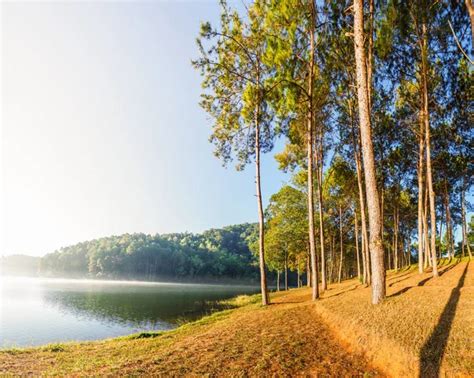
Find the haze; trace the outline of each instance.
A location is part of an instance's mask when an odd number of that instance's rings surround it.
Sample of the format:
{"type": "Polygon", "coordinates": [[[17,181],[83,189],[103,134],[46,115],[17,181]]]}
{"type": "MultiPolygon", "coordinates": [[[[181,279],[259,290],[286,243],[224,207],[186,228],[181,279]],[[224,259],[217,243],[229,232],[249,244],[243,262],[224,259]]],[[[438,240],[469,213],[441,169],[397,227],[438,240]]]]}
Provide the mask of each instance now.
{"type": "MultiPolygon", "coordinates": [[[[199,107],[200,78],[189,63],[198,54],[194,42],[201,20],[216,21],[220,7],[215,2],[91,3],[3,3],[1,7],[1,48],[2,200],[1,255],[21,253],[41,256],[62,246],[98,237],[129,232],[159,233],[189,231],[198,232],[208,228],[257,220],[253,181],[254,171],[250,165],[244,173],[236,173],[232,165],[225,170],[212,153],[213,147],[208,141],[210,122],[199,107]]],[[[279,188],[286,177],[278,170],[271,154],[263,160],[265,199],[279,188]]]]}

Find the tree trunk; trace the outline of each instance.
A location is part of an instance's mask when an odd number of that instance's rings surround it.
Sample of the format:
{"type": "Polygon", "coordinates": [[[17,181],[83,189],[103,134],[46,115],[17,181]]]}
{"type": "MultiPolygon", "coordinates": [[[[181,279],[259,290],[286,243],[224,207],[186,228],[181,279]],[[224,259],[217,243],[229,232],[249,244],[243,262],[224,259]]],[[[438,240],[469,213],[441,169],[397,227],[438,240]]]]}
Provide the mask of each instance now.
{"type": "Polygon", "coordinates": [[[311,261],[312,281],[312,299],[315,300],[319,298],[317,258],[315,240],[314,209],[314,192],[313,187],[314,183],[313,178],[313,149],[314,127],[313,104],[313,86],[314,64],[314,55],[315,53],[314,40],[315,12],[313,0],[310,2],[311,18],[310,51],[310,57],[308,81],[308,98],[307,131],[307,152],[308,168],[307,172],[308,198],[308,225],[311,261]]]}
{"type": "MultiPolygon", "coordinates": [[[[468,247],[467,248],[468,253],[470,261],[472,259],[472,255],[470,247],[470,243],[467,237],[466,213],[465,208],[465,177],[463,180],[463,186],[461,190],[461,204],[462,226],[462,234],[463,246],[464,246],[468,247]]],[[[464,256],[464,247],[463,248],[463,258],[464,256]]]]}
{"type": "Polygon", "coordinates": [[[279,293],[280,289],[280,272],[281,271],[277,270],[277,290],[279,293]]]}
{"type": "Polygon", "coordinates": [[[423,231],[423,175],[424,139],[424,133],[423,122],[420,116],[419,145],[419,151],[418,168],[417,172],[418,176],[418,237],[418,269],[420,274],[422,274],[424,270],[424,244],[423,240],[424,236],[423,231]]]}
{"type": "Polygon", "coordinates": [[[424,260],[424,265],[426,269],[431,263],[430,255],[431,257],[430,248],[428,230],[428,191],[426,186],[425,185],[424,200],[423,217],[424,247],[425,254],[424,255],[425,259],[424,260]]]}
{"type": "MultiPolygon", "coordinates": [[[[450,201],[450,199],[447,187],[447,181],[445,178],[444,183],[444,200],[446,219],[446,227],[447,243],[448,259],[450,259],[454,257],[454,245],[452,229],[451,214],[449,205],[450,201]]],[[[440,230],[440,237],[442,237],[442,234],[440,230]]]]}
{"type": "Polygon", "coordinates": [[[394,265],[395,271],[399,271],[398,251],[398,205],[395,206],[394,221],[394,265]]]}
{"type": "Polygon", "coordinates": [[[363,158],[370,233],[370,247],[372,278],[372,303],[375,304],[382,302],[386,295],[384,254],[382,242],[381,229],[382,220],[381,217],[375,170],[375,164],[372,139],[370,118],[367,94],[368,93],[366,68],[365,64],[364,33],[363,6],[363,0],[354,0],[354,34],[358,99],[361,139],[361,143],[363,158]]]}
{"type": "Polygon", "coordinates": [[[354,152],[354,159],[356,163],[356,168],[358,188],[360,212],[361,212],[361,241],[363,265],[363,284],[370,284],[370,264],[368,242],[367,226],[365,208],[366,208],[365,203],[363,185],[362,177],[361,158],[359,146],[360,145],[359,134],[355,136],[353,117],[352,106],[349,107],[352,129],[352,136],[354,152]]]}
{"type": "Polygon", "coordinates": [[[285,291],[289,290],[288,289],[288,256],[286,251],[285,254],[285,261],[284,265],[285,273],[285,291]]]}
{"type": "Polygon", "coordinates": [[[357,211],[355,208],[354,213],[355,235],[356,256],[357,266],[357,274],[359,282],[361,278],[360,260],[359,251],[359,242],[358,237],[359,239],[358,220],[357,215],[357,211]]]}
{"type": "Polygon", "coordinates": [[[333,243],[333,239],[332,234],[329,239],[329,249],[330,261],[329,278],[329,283],[335,282],[334,281],[333,277],[334,267],[334,258],[333,243]]]}
{"type": "Polygon", "coordinates": [[[257,105],[255,112],[255,155],[256,177],[256,190],[258,206],[259,228],[259,255],[260,277],[261,283],[262,305],[268,305],[269,303],[265,266],[264,251],[264,216],[261,191],[260,170],[260,137],[259,106],[257,105]]]}
{"type": "Polygon", "coordinates": [[[471,25],[472,41],[472,49],[474,52],[474,6],[472,0],[465,0],[466,7],[467,7],[471,25]]]}
{"type": "Polygon", "coordinates": [[[324,229],[323,208],[322,185],[323,164],[323,160],[322,141],[323,136],[321,134],[319,144],[319,156],[317,166],[317,180],[318,184],[317,189],[318,202],[319,220],[320,251],[321,255],[321,290],[324,291],[327,289],[326,270],[326,261],[324,241],[324,229]]]}
{"type": "Polygon", "coordinates": [[[431,156],[430,127],[428,100],[428,84],[427,80],[428,64],[427,60],[428,58],[428,39],[426,25],[424,22],[422,28],[423,33],[422,42],[422,81],[423,103],[423,110],[426,138],[426,164],[427,182],[429,194],[430,215],[431,231],[431,253],[433,272],[434,277],[438,277],[436,250],[436,218],[435,195],[433,187],[432,173],[431,156]]]}
{"type": "Polygon", "coordinates": [[[299,259],[297,262],[297,287],[299,288],[301,287],[300,272],[299,259]]]}
{"type": "Polygon", "coordinates": [[[308,248],[308,255],[306,260],[307,264],[306,272],[307,280],[307,287],[311,287],[311,271],[310,260],[309,245],[308,248]]]}
{"type": "MultiPolygon", "coordinates": [[[[390,245],[391,251],[391,253],[389,249],[387,256],[388,258],[388,260],[387,269],[390,270],[391,268],[391,256],[393,252],[393,243],[392,243],[391,247],[390,245]]],[[[392,235],[392,242],[393,242],[393,238],[394,239],[392,235]]]]}
{"type": "Polygon", "coordinates": [[[373,44],[374,22],[374,0],[369,0],[369,25],[368,40],[367,63],[367,93],[368,105],[369,117],[372,110],[372,75],[373,71],[372,67],[373,57],[373,44]]]}
{"type": "Polygon", "coordinates": [[[339,239],[340,245],[340,255],[339,264],[338,281],[340,284],[342,276],[343,256],[343,244],[342,225],[342,208],[340,204],[339,206],[339,231],[340,241],[339,239]]]}

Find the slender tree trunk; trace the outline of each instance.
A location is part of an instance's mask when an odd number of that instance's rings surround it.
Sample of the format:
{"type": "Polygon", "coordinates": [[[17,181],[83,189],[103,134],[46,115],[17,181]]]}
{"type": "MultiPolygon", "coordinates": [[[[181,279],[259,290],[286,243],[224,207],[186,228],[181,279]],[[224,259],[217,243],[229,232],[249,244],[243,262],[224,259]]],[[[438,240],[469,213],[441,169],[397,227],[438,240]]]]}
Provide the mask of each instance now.
{"type": "Polygon", "coordinates": [[[398,251],[398,205],[397,203],[395,207],[394,220],[394,260],[395,270],[397,271],[399,270],[398,251]]]}
{"type": "Polygon", "coordinates": [[[352,128],[352,136],[354,152],[354,159],[356,163],[356,168],[358,188],[360,212],[361,212],[361,240],[363,264],[363,284],[370,284],[370,265],[368,241],[367,224],[366,220],[365,203],[363,185],[360,149],[359,150],[360,143],[359,134],[355,136],[355,130],[353,119],[352,104],[349,108],[352,128]]]}
{"type": "Polygon", "coordinates": [[[374,22],[374,0],[369,0],[369,28],[368,35],[367,64],[367,93],[368,105],[369,117],[372,110],[372,81],[373,67],[372,69],[373,63],[373,44],[374,22]]]}
{"type": "Polygon", "coordinates": [[[318,171],[317,178],[318,185],[317,188],[318,203],[319,219],[319,228],[320,244],[321,262],[320,260],[321,268],[321,290],[324,291],[327,289],[326,270],[326,261],[324,241],[324,227],[323,208],[322,185],[323,163],[323,151],[322,140],[323,136],[320,136],[319,147],[317,170],[318,171]]]}
{"type": "MultiPolygon", "coordinates": [[[[465,177],[463,180],[463,186],[461,192],[461,203],[462,225],[462,233],[463,245],[467,247],[468,254],[469,256],[469,260],[473,259],[472,258],[472,255],[470,247],[470,243],[467,237],[466,213],[465,208],[465,177]]],[[[464,247],[463,249],[463,258],[464,256],[464,247]]]]}
{"type": "Polygon", "coordinates": [[[426,136],[426,166],[427,180],[429,195],[430,212],[431,234],[431,252],[433,271],[433,276],[438,277],[436,250],[436,218],[435,195],[433,187],[431,158],[430,123],[429,117],[427,71],[428,73],[428,39],[426,25],[424,22],[422,28],[423,35],[422,42],[422,80],[423,102],[423,111],[426,136]]]}
{"type": "Polygon", "coordinates": [[[392,251],[391,250],[391,254],[389,249],[387,256],[388,258],[388,260],[387,269],[390,270],[391,268],[391,255],[393,252],[393,242],[394,237],[392,235],[392,245],[390,247],[392,251]]]}
{"type": "MultiPolygon", "coordinates": [[[[454,246],[452,228],[451,214],[449,205],[450,201],[450,199],[447,187],[447,182],[445,178],[444,183],[444,192],[445,190],[444,196],[446,219],[447,246],[448,254],[448,259],[450,259],[455,256],[454,255],[455,251],[454,250],[454,246]]],[[[440,237],[442,237],[442,233],[440,231],[440,237]]]]}
{"type": "Polygon", "coordinates": [[[423,122],[420,116],[419,145],[419,151],[418,168],[417,172],[418,176],[418,237],[418,268],[420,275],[424,270],[424,244],[423,240],[424,236],[423,231],[423,174],[424,140],[423,122]]]}
{"type": "Polygon", "coordinates": [[[286,250],[285,253],[285,260],[284,264],[285,274],[285,291],[289,290],[288,289],[288,255],[286,250]]]}
{"type": "Polygon", "coordinates": [[[473,1],[471,0],[465,0],[465,2],[468,12],[470,19],[471,26],[472,40],[472,49],[474,52],[474,8],[473,1]]]}
{"type": "Polygon", "coordinates": [[[357,270],[357,274],[359,282],[361,278],[360,258],[359,247],[359,239],[358,241],[359,235],[358,224],[357,211],[358,210],[354,209],[354,214],[355,234],[355,240],[356,252],[357,270]]]}
{"type": "Polygon", "coordinates": [[[430,245],[428,231],[428,192],[427,187],[425,187],[424,198],[423,219],[424,244],[425,258],[424,263],[425,269],[429,266],[431,261],[430,256],[431,256],[430,249],[430,245]]]}
{"type": "Polygon", "coordinates": [[[343,258],[343,248],[342,221],[342,208],[340,204],[339,206],[339,233],[340,241],[339,239],[340,247],[340,255],[339,264],[338,281],[340,284],[342,276],[343,258]]]}
{"type": "MultiPolygon", "coordinates": [[[[442,257],[442,237],[443,233],[442,232],[443,226],[443,222],[442,221],[444,215],[445,219],[445,223],[447,228],[447,224],[446,217],[442,212],[441,217],[441,218],[439,221],[439,229],[440,241],[440,245],[438,257],[440,260],[442,257]]],[[[448,246],[447,251],[449,251],[449,247],[448,246]]],[[[443,204],[444,206],[444,201],[443,204]]],[[[448,253],[449,255],[449,252],[448,253]]]]}
{"type": "Polygon", "coordinates": [[[367,94],[367,78],[365,62],[363,6],[363,0],[354,0],[354,34],[357,82],[360,126],[366,189],[367,202],[369,218],[370,238],[370,244],[372,283],[372,303],[375,304],[382,302],[386,295],[385,274],[384,254],[382,242],[381,227],[382,223],[376,179],[374,154],[373,149],[371,126],[367,94]]]}
{"type": "Polygon", "coordinates": [[[301,286],[300,274],[300,270],[299,259],[297,262],[297,287],[300,288],[301,286]]]}
{"type": "Polygon", "coordinates": [[[382,242],[383,244],[384,232],[384,200],[385,198],[384,193],[385,186],[383,174],[382,172],[381,177],[380,198],[380,207],[381,227],[381,234],[382,242]]]}
{"type": "Polygon", "coordinates": [[[269,299],[267,285],[265,265],[264,252],[264,216],[261,191],[260,168],[260,123],[259,106],[257,105],[255,112],[255,155],[256,177],[256,190],[258,206],[259,228],[259,257],[260,275],[261,283],[262,305],[269,305],[269,299]]]}
{"type": "Polygon", "coordinates": [[[317,259],[315,238],[314,205],[314,192],[313,187],[314,183],[313,178],[313,149],[314,145],[313,141],[314,135],[313,97],[314,53],[315,55],[314,39],[315,11],[313,1],[310,2],[311,20],[310,49],[310,57],[308,81],[308,98],[307,131],[307,150],[308,170],[307,174],[308,196],[308,225],[311,261],[312,281],[312,299],[315,300],[319,298],[319,293],[317,259]]]}
{"type": "Polygon", "coordinates": [[[311,281],[311,272],[310,259],[309,246],[309,242],[308,244],[308,255],[306,260],[307,266],[306,270],[307,282],[307,287],[311,287],[312,286],[311,281]]]}
{"type": "Polygon", "coordinates": [[[281,271],[277,270],[277,291],[280,291],[280,272],[281,271]]]}

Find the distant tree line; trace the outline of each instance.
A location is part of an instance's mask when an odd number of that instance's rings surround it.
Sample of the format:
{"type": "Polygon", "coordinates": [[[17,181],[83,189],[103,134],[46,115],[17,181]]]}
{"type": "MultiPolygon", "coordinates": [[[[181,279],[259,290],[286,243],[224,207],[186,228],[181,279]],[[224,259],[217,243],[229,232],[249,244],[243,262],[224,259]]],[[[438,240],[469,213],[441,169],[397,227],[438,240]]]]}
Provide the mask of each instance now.
{"type": "Polygon", "coordinates": [[[43,257],[40,262],[39,273],[43,276],[65,276],[99,278],[133,278],[151,280],[164,279],[191,279],[195,280],[216,279],[243,279],[249,281],[258,279],[258,265],[255,257],[249,249],[249,244],[255,236],[256,225],[247,223],[206,231],[201,234],[185,233],[178,233],[159,235],[149,235],[141,233],[106,237],[80,243],[62,248],[43,257]]]}

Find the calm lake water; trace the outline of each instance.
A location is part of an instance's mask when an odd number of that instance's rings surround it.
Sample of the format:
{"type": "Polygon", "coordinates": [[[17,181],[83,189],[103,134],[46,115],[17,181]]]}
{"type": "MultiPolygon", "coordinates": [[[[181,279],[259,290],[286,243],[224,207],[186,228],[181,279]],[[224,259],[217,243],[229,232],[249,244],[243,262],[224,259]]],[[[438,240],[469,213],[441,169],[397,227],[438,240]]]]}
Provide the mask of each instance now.
{"type": "Polygon", "coordinates": [[[2,277],[0,281],[0,347],[39,345],[47,343],[77,340],[91,340],[118,336],[146,330],[165,330],[174,328],[183,322],[199,318],[216,307],[216,301],[242,294],[257,293],[258,289],[254,287],[239,286],[190,284],[104,281],[2,277]]]}

